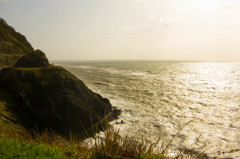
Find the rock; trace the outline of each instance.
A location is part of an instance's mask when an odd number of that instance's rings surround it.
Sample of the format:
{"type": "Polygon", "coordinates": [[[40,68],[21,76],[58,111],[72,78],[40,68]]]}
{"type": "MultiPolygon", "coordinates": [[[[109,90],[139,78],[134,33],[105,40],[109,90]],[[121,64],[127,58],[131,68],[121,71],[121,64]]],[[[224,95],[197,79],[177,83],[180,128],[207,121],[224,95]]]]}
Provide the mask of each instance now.
{"type": "Polygon", "coordinates": [[[84,132],[83,126],[86,130],[93,124],[101,120],[112,111],[112,106],[108,99],[102,98],[102,96],[91,91],[84,83],[69,72],[60,67],[52,67],[32,68],[4,68],[0,76],[0,89],[7,91],[10,94],[19,102],[18,106],[11,108],[22,124],[28,128],[37,128],[41,130],[46,128],[55,130],[60,133],[65,134],[69,134],[69,130],[73,133],[80,133],[84,132]]]}
{"type": "Polygon", "coordinates": [[[29,54],[25,55],[17,61],[17,62],[14,67],[48,67],[49,65],[49,63],[47,58],[45,54],[40,50],[36,50],[29,54]]]}
{"type": "Polygon", "coordinates": [[[0,67],[3,67],[0,72],[0,92],[6,92],[11,97],[13,104],[10,103],[8,110],[13,113],[22,125],[29,129],[36,129],[41,130],[48,129],[52,129],[62,134],[69,135],[69,132],[77,134],[85,132],[91,132],[91,126],[101,127],[99,121],[106,123],[105,116],[109,117],[107,121],[116,119],[120,112],[120,111],[112,107],[108,99],[102,97],[102,96],[91,91],[84,83],[69,72],[60,67],[49,66],[48,60],[43,52],[39,50],[34,51],[31,45],[27,41],[25,37],[19,33],[18,33],[2,19],[0,17],[0,67]]]}

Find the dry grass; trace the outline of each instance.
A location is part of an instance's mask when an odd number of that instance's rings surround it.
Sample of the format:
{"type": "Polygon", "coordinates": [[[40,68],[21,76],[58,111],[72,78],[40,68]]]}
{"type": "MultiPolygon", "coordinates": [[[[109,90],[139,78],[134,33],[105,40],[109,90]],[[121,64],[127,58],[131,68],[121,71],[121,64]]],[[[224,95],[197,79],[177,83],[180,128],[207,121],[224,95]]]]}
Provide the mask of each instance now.
{"type": "MultiPolygon", "coordinates": [[[[106,126],[105,127],[101,126],[105,131],[102,133],[104,134],[101,138],[99,135],[95,135],[92,142],[91,143],[90,154],[91,152],[91,158],[103,159],[107,158],[112,159],[112,158],[117,159],[168,159],[173,158],[177,159],[184,158],[193,158],[193,157],[189,155],[185,155],[181,152],[176,153],[174,157],[170,156],[168,153],[172,143],[174,140],[176,136],[178,136],[182,129],[192,121],[189,121],[183,126],[169,142],[165,145],[163,141],[159,138],[154,142],[151,142],[147,141],[145,137],[140,138],[136,136],[132,137],[128,136],[122,137],[119,135],[120,131],[120,129],[112,127],[106,122],[106,126]]],[[[96,128],[92,127],[92,129],[93,133],[97,132],[97,126],[96,128]]],[[[195,157],[196,158],[201,158],[200,154],[199,156],[195,157]]]]}
{"type": "MultiPolygon", "coordinates": [[[[97,134],[93,137],[93,141],[89,146],[85,142],[74,135],[70,133],[68,137],[63,137],[52,131],[48,130],[42,131],[44,132],[26,130],[26,129],[12,121],[13,118],[5,108],[6,101],[0,98],[0,113],[8,117],[8,118],[0,118],[0,141],[16,141],[16,144],[22,143],[32,145],[42,145],[48,151],[52,150],[54,154],[56,149],[61,151],[64,156],[60,157],[67,158],[92,159],[157,159],[180,158],[194,158],[192,157],[187,157],[179,153],[174,157],[169,157],[168,151],[171,146],[171,144],[175,137],[166,145],[160,144],[162,140],[158,139],[154,142],[148,142],[143,136],[142,138],[126,136],[122,138],[119,134],[120,130],[116,128],[111,128],[107,121],[103,124],[102,122],[102,128],[104,128],[103,136],[104,137],[100,139],[97,134]],[[12,120],[6,120],[9,118],[12,120]],[[160,147],[157,145],[162,145],[160,147]]],[[[93,133],[96,134],[98,126],[92,128],[93,133]]],[[[181,129],[176,133],[176,137],[181,130],[181,129]]],[[[0,149],[0,155],[2,152],[0,149]]],[[[25,151],[31,151],[30,149],[25,151]]],[[[201,158],[200,156],[197,158],[201,158]]]]}
{"type": "Polygon", "coordinates": [[[153,143],[148,142],[143,138],[131,137],[127,136],[122,138],[119,134],[120,130],[118,129],[111,128],[108,125],[104,133],[104,139],[99,139],[96,135],[94,138],[94,142],[91,143],[90,146],[85,143],[70,133],[68,139],[62,137],[55,133],[51,131],[46,130],[43,132],[32,132],[25,129],[20,126],[10,127],[12,126],[7,127],[2,124],[0,126],[0,140],[13,140],[30,144],[41,144],[47,147],[57,148],[64,152],[64,158],[94,159],[157,159],[180,158],[186,158],[180,153],[173,157],[169,157],[167,151],[171,143],[170,143],[165,146],[158,147],[160,139],[153,143]]]}

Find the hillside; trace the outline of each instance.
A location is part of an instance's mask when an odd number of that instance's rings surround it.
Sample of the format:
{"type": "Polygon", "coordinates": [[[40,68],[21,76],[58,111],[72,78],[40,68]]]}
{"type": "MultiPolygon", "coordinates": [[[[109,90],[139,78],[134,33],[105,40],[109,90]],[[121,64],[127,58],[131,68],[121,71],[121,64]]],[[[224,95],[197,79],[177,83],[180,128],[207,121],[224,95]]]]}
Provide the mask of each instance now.
{"type": "Polygon", "coordinates": [[[0,67],[4,67],[13,66],[19,58],[26,54],[30,53],[34,50],[30,43],[27,41],[26,37],[21,34],[17,32],[16,32],[14,28],[8,25],[4,19],[0,18],[0,67]]]}
{"type": "MultiPolygon", "coordinates": [[[[37,159],[35,158],[76,159],[131,159],[168,159],[168,149],[172,141],[168,142],[166,146],[158,147],[159,139],[152,143],[143,138],[139,140],[135,137],[121,137],[117,128],[110,126],[108,122],[117,118],[121,111],[112,106],[109,100],[96,93],[91,90],[79,79],[68,71],[63,68],[50,65],[46,56],[41,50],[34,50],[23,35],[14,31],[2,18],[0,24],[0,59],[5,68],[0,69],[0,158],[37,159]],[[93,140],[86,144],[81,138],[93,136],[93,140]],[[95,136],[97,131],[104,129],[104,137],[95,136]]],[[[180,158],[182,153],[180,153],[171,158],[180,158]]]]}
{"type": "Polygon", "coordinates": [[[50,129],[66,135],[70,132],[78,134],[82,134],[84,132],[83,128],[90,128],[92,124],[96,124],[101,120],[105,118],[105,115],[110,116],[115,113],[112,110],[112,106],[108,99],[103,98],[89,89],[82,81],[63,68],[50,65],[46,56],[41,50],[33,50],[32,46],[29,44],[24,36],[17,32],[2,19],[1,18],[0,29],[0,52],[2,56],[2,68],[0,71],[0,92],[4,92],[16,102],[15,106],[8,107],[8,109],[22,125],[29,129],[50,129]]]}
{"type": "Polygon", "coordinates": [[[68,134],[69,130],[73,133],[83,133],[82,123],[85,128],[89,128],[93,122],[93,124],[104,118],[104,116],[111,112],[112,107],[108,99],[106,99],[88,89],[85,84],[63,68],[51,66],[52,67],[38,68],[5,68],[0,76],[0,89],[4,90],[14,97],[18,104],[16,107],[12,107],[13,112],[17,116],[19,121],[26,127],[30,129],[37,127],[40,129],[46,128],[55,130],[62,134],[68,134]],[[88,116],[90,112],[92,116],[88,116]]]}

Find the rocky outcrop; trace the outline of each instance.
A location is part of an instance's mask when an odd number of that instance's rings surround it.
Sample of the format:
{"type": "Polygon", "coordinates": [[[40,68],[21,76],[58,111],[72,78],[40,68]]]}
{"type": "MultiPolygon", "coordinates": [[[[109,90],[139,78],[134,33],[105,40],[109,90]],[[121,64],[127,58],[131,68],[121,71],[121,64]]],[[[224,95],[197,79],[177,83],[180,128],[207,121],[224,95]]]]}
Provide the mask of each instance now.
{"type": "Polygon", "coordinates": [[[16,104],[12,105],[8,108],[17,118],[21,124],[28,128],[42,130],[46,128],[48,129],[52,129],[60,133],[69,135],[70,131],[77,134],[84,132],[84,130],[104,119],[106,116],[110,117],[109,121],[112,117],[116,117],[114,113],[119,113],[119,111],[113,111],[110,103],[108,99],[104,98],[88,89],[84,83],[69,72],[60,67],[50,66],[48,60],[43,52],[39,50],[34,51],[33,49],[24,36],[16,32],[12,27],[8,26],[4,20],[0,19],[0,66],[15,66],[13,67],[4,68],[0,70],[0,92],[6,92],[16,104]],[[6,56],[8,60],[8,64],[6,64],[6,56]]]}
{"type": "Polygon", "coordinates": [[[49,66],[49,62],[45,54],[40,50],[36,50],[29,54],[25,55],[21,58],[19,59],[15,65],[15,67],[31,67],[29,68],[38,67],[47,67],[49,66]]]}
{"type": "Polygon", "coordinates": [[[70,131],[73,133],[81,133],[85,129],[89,128],[92,124],[96,123],[102,119],[112,111],[112,107],[108,99],[104,98],[88,89],[84,83],[69,72],[60,67],[55,67],[40,68],[7,68],[3,69],[0,78],[0,85],[1,89],[6,91],[13,96],[18,101],[19,105],[15,108],[11,108],[18,117],[18,118],[23,125],[29,128],[47,129],[53,129],[61,133],[66,134],[70,131]]]}
{"type": "Polygon", "coordinates": [[[13,66],[19,58],[20,58],[24,55],[30,53],[34,50],[30,43],[27,41],[26,37],[19,33],[15,31],[15,29],[7,24],[6,21],[1,18],[0,19],[0,67],[6,67],[13,66]]]}

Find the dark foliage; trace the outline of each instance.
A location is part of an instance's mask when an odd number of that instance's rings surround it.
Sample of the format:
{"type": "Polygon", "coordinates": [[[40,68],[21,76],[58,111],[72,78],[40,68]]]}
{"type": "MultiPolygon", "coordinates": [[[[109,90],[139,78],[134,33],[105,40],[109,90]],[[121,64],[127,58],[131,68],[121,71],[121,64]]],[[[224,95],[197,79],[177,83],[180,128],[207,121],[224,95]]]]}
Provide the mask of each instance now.
{"type": "Polygon", "coordinates": [[[21,58],[19,59],[15,65],[15,67],[48,67],[49,65],[49,64],[48,60],[46,56],[42,51],[38,50],[35,51],[29,54],[25,55],[21,58]]]}

